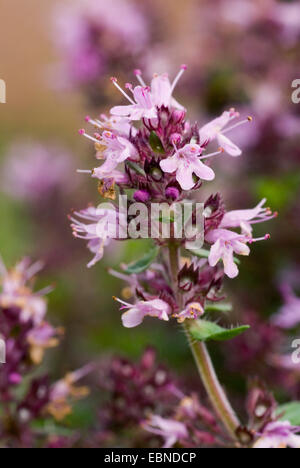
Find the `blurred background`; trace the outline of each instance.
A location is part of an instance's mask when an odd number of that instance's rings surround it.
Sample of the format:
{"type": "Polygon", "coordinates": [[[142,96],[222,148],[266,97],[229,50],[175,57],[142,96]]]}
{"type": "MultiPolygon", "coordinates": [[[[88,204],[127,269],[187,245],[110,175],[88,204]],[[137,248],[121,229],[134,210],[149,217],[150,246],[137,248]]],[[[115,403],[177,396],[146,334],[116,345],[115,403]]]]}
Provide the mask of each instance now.
{"type": "MultiPolygon", "coordinates": [[[[119,311],[112,299],[124,285],[107,274],[107,267],[137,259],[147,248],[145,241],[114,244],[101,263],[90,269],[85,268],[91,257],[83,242],[73,239],[67,216],[71,209],[100,201],[95,182],[87,176],[76,173],[76,168],[91,168],[93,163],[93,148],[77,134],[86,114],[95,115],[105,112],[121,98],[108,78],[117,75],[121,82],[134,81],[133,69],[140,68],[147,82],[155,72],[167,72],[173,77],[183,62],[189,66],[176,91],[176,97],[188,110],[190,117],[201,124],[234,106],[243,116],[252,115],[253,122],[237,131],[235,141],[243,147],[243,155],[237,161],[224,156],[216,165],[216,183],[205,187],[201,196],[220,191],[229,210],[254,206],[265,196],[271,209],[279,212],[279,217],[268,225],[272,240],[254,246],[251,256],[242,262],[239,279],[226,282],[224,290],[234,306],[228,322],[252,324],[256,331],[217,348],[216,357],[221,380],[231,388],[241,406],[246,384],[244,376],[263,376],[279,398],[300,397],[300,367],[286,368],[279,358],[289,352],[292,340],[300,335],[296,326],[286,332],[274,327],[270,319],[284,303],[283,286],[288,284],[296,294],[300,293],[300,131],[300,105],[292,103],[292,81],[300,77],[300,1],[270,0],[144,0],[28,1],[0,0],[1,21],[0,36],[0,78],[6,81],[8,103],[0,105],[0,165],[1,198],[0,251],[6,265],[11,266],[23,256],[45,260],[45,268],[40,280],[41,285],[55,284],[55,291],[49,295],[49,319],[55,324],[65,326],[66,334],[59,348],[48,353],[48,359],[44,365],[54,378],[102,356],[117,354],[138,358],[149,343],[158,350],[159,359],[193,385],[196,375],[184,335],[178,326],[152,320],[133,330],[123,329],[119,311]]],[[[78,409],[78,418],[84,418],[96,395],[92,395],[90,401],[78,409]]]]}

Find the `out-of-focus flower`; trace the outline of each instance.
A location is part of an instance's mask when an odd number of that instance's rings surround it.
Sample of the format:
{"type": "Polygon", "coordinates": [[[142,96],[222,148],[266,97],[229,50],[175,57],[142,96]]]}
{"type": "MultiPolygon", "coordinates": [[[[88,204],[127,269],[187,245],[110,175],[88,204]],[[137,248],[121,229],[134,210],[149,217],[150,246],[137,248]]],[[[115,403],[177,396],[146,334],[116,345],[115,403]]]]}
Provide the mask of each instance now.
{"type": "Polygon", "coordinates": [[[13,143],[9,148],[5,156],[5,161],[2,169],[1,184],[4,190],[12,197],[30,202],[42,202],[50,198],[59,191],[63,193],[70,191],[74,186],[69,175],[73,168],[72,155],[66,150],[54,145],[50,145],[34,142],[30,143],[26,142],[13,143]]]}
{"type": "MultiPolygon", "coordinates": [[[[37,421],[42,421],[51,405],[58,404],[60,390],[60,403],[64,399],[64,403],[68,402],[70,411],[71,397],[77,395],[73,388],[73,383],[86,374],[81,371],[69,375],[65,380],[64,393],[62,383],[51,386],[48,376],[36,377],[37,365],[41,364],[46,350],[58,345],[62,329],[53,327],[45,318],[47,307],[43,295],[50,291],[50,288],[46,288],[36,293],[32,292],[33,278],[42,268],[41,261],[31,264],[29,259],[25,259],[8,272],[3,263],[0,264],[2,290],[0,296],[0,336],[5,341],[6,363],[0,367],[0,394],[1,406],[3,410],[0,414],[0,447],[29,447],[42,446],[47,443],[47,431],[40,432],[33,424],[37,421]],[[32,299],[40,299],[38,303],[32,299]]],[[[79,396],[83,396],[87,393],[82,391],[79,396]]]]}
{"type": "Polygon", "coordinates": [[[62,55],[63,62],[61,68],[63,81],[69,85],[86,85],[95,82],[108,72],[112,64],[123,63],[125,67],[128,61],[132,62],[132,56],[137,58],[148,41],[148,22],[138,5],[128,0],[116,0],[112,3],[107,0],[90,0],[86,1],[76,0],[69,4],[58,7],[55,12],[55,35],[54,39],[62,55]]]}
{"type": "Polygon", "coordinates": [[[284,301],[285,302],[278,312],[273,318],[273,323],[279,327],[285,329],[290,329],[300,324],[300,298],[296,296],[292,289],[289,285],[285,284],[281,288],[284,301]]]}
{"type": "Polygon", "coordinates": [[[90,206],[83,210],[74,212],[70,219],[72,222],[71,226],[72,228],[74,237],[83,239],[88,241],[88,249],[96,256],[89,262],[88,267],[95,265],[95,263],[102,259],[105,246],[109,245],[112,239],[118,236],[117,228],[122,217],[118,214],[112,204],[110,209],[97,208],[90,206]]]}
{"type": "Polygon", "coordinates": [[[163,448],[169,448],[175,445],[178,440],[188,438],[188,432],[186,427],[184,423],[171,419],[167,419],[157,415],[152,415],[143,425],[144,429],[152,433],[160,436],[164,438],[165,442],[164,443],[163,448]]]}
{"type": "Polygon", "coordinates": [[[92,365],[88,365],[72,373],[67,374],[65,378],[57,382],[51,387],[49,397],[49,402],[47,406],[46,411],[53,416],[56,420],[61,421],[72,412],[72,408],[71,404],[72,400],[77,400],[86,397],[89,393],[89,389],[84,386],[79,387],[79,386],[74,385],[93,370],[94,366],[92,365]]]}
{"type": "Polygon", "coordinates": [[[286,447],[295,448],[300,448],[300,435],[296,434],[300,432],[300,427],[296,427],[291,425],[289,421],[277,421],[269,424],[265,427],[262,433],[260,438],[254,443],[254,448],[288,448],[286,447]]]}
{"type": "Polygon", "coordinates": [[[42,262],[37,262],[31,265],[29,258],[25,258],[12,269],[7,271],[2,261],[1,263],[2,283],[2,291],[0,295],[0,307],[7,309],[12,308],[16,308],[20,309],[20,313],[19,317],[21,322],[25,323],[32,321],[36,327],[41,324],[45,316],[47,309],[46,299],[43,296],[53,288],[48,288],[34,293],[29,286],[29,282],[43,267],[42,262]]]}

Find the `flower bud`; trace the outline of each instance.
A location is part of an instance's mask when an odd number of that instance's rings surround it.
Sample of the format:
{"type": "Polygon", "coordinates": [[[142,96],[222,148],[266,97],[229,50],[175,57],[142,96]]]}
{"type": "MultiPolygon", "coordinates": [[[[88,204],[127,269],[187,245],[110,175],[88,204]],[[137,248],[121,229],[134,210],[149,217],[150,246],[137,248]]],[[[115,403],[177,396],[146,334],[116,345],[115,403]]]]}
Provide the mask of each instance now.
{"type": "Polygon", "coordinates": [[[169,188],[168,186],[165,192],[166,197],[171,199],[175,201],[176,200],[179,198],[180,194],[179,188],[171,186],[169,188]]]}
{"type": "Polygon", "coordinates": [[[184,120],[185,116],[185,112],[184,110],[180,110],[176,109],[178,110],[174,110],[172,114],[172,119],[175,124],[179,124],[180,123],[184,120]]]}
{"type": "Polygon", "coordinates": [[[148,191],[144,190],[139,190],[135,192],[133,196],[135,200],[135,201],[145,203],[149,201],[150,197],[150,195],[148,191]]]}
{"type": "Polygon", "coordinates": [[[182,136],[178,133],[174,133],[170,136],[170,140],[171,144],[179,145],[182,141],[182,136]]]}

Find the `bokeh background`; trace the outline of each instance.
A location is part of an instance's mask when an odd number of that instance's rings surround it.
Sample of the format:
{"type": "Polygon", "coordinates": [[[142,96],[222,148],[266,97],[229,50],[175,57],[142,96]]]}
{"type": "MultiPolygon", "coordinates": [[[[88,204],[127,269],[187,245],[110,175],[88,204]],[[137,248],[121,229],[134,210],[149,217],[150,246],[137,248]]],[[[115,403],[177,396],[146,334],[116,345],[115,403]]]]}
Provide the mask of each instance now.
{"type": "MultiPolygon", "coordinates": [[[[228,209],[237,209],[254,205],[265,196],[271,209],[279,211],[279,217],[268,225],[272,240],[254,246],[251,256],[242,262],[239,279],[225,283],[227,296],[234,306],[227,322],[256,324],[257,328],[249,336],[218,347],[215,352],[220,376],[240,401],[246,387],[245,374],[264,376],[280,399],[299,395],[300,369],[282,369],[275,380],[271,355],[288,352],[292,341],[297,336],[297,329],[290,330],[283,338],[274,332],[269,319],[282,305],[281,287],[287,280],[295,291],[300,291],[300,188],[300,106],[291,102],[291,82],[300,76],[300,1],[242,0],[148,0],[116,2],[89,0],[77,8],[77,2],[43,0],[0,0],[1,21],[0,36],[0,76],[7,84],[7,103],[0,106],[0,163],[1,197],[0,252],[8,267],[24,256],[45,260],[45,269],[39,281],[41,285],[55,283],[55,291],[49,295],[49,317],[53,323],[63,325],[67,331],[60,347],[50,352],[44,365],[54,378],[108,354],[120,354],[137,359],[148,344],[156,347],[160,360],[191,383],[197,378],[183,332],[178,327],[152,320],[133,330],[123,329],[119,311],[112,299],[124,287],[118,280],[108,275],[107,268],[137,259],[149,246],[145,241],[115,244],[107,253],[103,261],[91,269],[85,267],[91,257],[83,242],[73,239],[67,216],[71,209],[84,207],[87,203],[100,201],[96,184],[87,176],[76,174],[76,168],[91,168],[93,163],[92,148],[77,134],[86,114],[96,115],[106,111],[121,98],[108,80],[115,74],[123,81],[133,81],[132,68],[141,68],[147,81],[155,71],[176,74],[182,62],[189,66],[177,89],[176,98],[188,108],[191,118],[201,123],[231,107],[236,107],[243,116],[251,115],[254,122],[235,133],[244,151],[239,161],[225,157],[218,162],[216,182],[203,190],[202,195],[221,191],[228,209]],[[100,4],[99,19],[95,13],[100,4]]],[[[78,406],[76,416],[82,425],[91,414],[96,394],[78,406]]]]}

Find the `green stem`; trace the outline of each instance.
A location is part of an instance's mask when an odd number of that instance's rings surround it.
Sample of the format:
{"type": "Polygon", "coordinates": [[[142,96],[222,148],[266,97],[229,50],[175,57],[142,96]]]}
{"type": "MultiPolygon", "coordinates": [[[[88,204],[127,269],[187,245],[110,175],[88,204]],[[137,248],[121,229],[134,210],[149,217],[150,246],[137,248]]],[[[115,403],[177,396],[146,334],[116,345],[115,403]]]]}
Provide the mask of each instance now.
{"type": "MultiPolygon", "coordinates": [[[[199,373],[212,405],[216,413],[222,422],[230,437],[235,441],[237,441],[236,431],[240,425],[240,423],[234,411],[231,406],[225,393],[219,381],[206,346],[203,342],[196,342],[191,336],[189,330],[189,325],[188,320],[183,324],[187,335],[189,344],[199,373]]],[[[171,274],[173,286],[180,309],[183,307],[182,300],[182,295],[178,287],[179,257],[180,250],[174,242],[170,242],[169,247],[169,254],[171,274]]]]}

